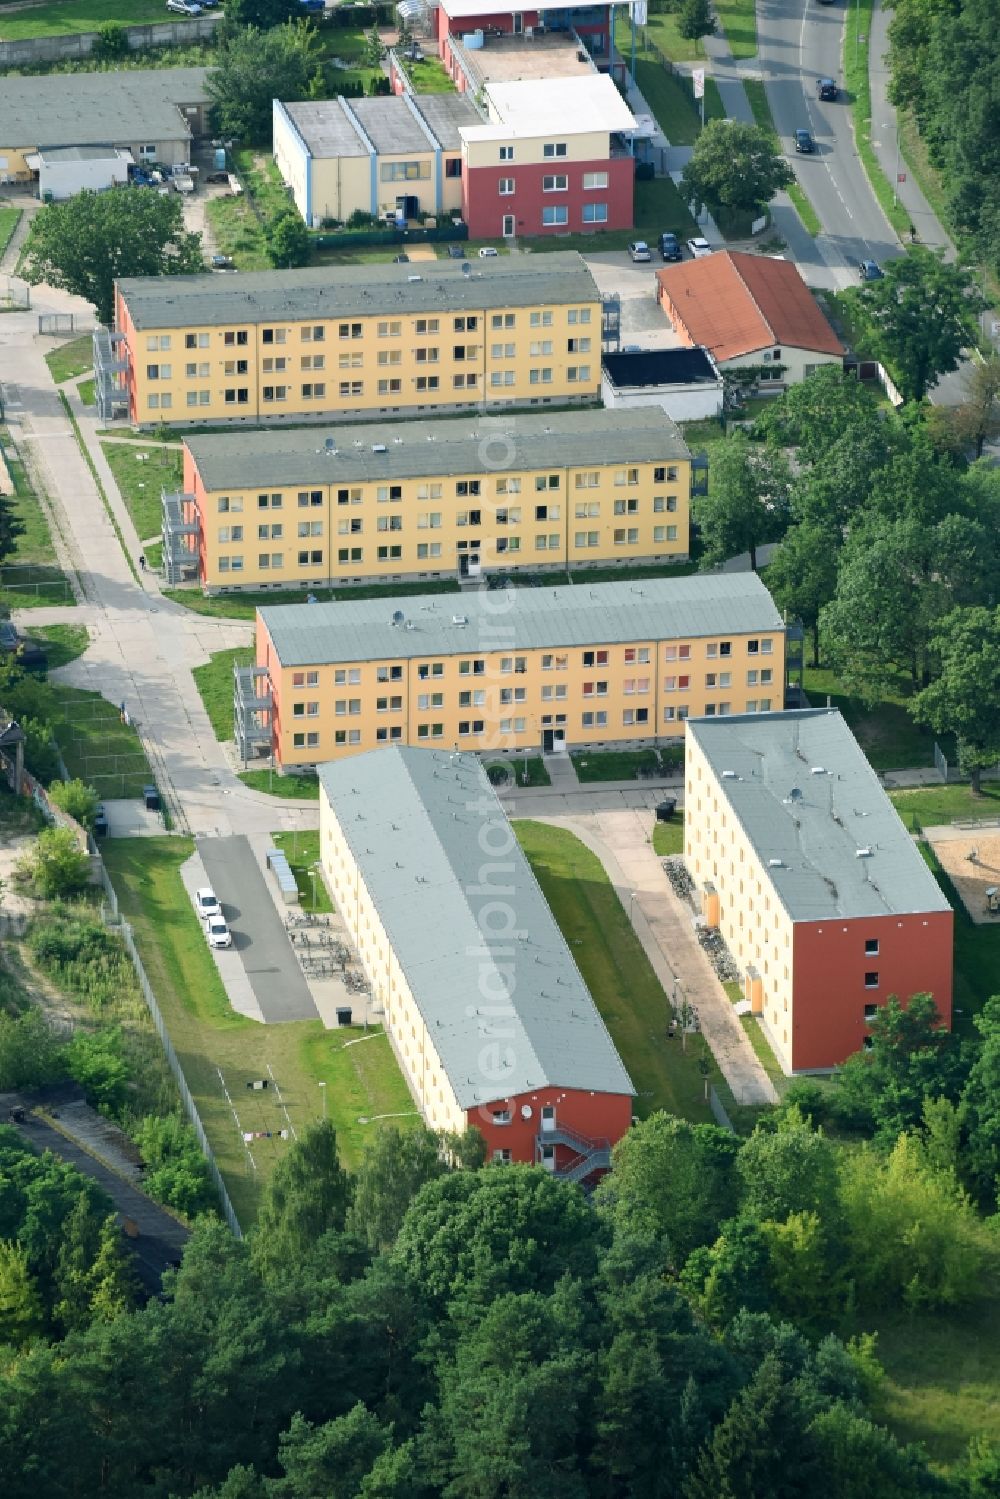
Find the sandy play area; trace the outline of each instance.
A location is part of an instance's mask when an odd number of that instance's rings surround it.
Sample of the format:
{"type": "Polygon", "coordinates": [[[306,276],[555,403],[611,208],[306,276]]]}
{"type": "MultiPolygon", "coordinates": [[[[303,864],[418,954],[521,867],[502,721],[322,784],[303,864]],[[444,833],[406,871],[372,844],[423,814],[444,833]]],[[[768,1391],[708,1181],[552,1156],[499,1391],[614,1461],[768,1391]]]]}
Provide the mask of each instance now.
{"type": "Polygon", "coordinates": [[[980,924],[1000,923],[1000,915],[987,912],[985,890],[991,886],[1000,887],[1000,828],[964,829],[950,826],[924,829],[937,857],[958,891],[973,922],[980,924]]]}

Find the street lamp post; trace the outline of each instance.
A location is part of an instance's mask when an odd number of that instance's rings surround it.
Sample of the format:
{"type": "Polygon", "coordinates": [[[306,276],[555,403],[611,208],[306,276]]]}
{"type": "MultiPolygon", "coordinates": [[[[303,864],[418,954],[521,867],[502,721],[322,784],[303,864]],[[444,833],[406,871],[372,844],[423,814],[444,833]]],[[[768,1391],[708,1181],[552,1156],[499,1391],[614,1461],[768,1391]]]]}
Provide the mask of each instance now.
{"type": "Polygon", "coordinates": [[[318,1085],[322,1094],[322,1116],[325,1123],[327,1117],[327,1096],[326,1091],[327,1085],[325,1081],[320,1081],[318,1085]]]}

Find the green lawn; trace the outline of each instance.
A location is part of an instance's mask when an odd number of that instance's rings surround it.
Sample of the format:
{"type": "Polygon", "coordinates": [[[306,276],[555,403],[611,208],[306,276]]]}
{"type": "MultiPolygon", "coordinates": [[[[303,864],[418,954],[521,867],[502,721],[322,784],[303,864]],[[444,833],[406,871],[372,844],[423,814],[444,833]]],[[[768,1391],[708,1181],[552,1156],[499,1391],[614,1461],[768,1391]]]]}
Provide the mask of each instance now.
{"type": "Polygon", "coordinates": [[[255,215],[249,202],[243,197],[219,196],[209,200],[206,205],[206,215],[217,245],[218,251],[231,257],[237,269],[245,271],[272,269],[272,263],[267,248],[262,227],[255,215]]]}
{"type": "Polygon", "coordinates": [[[262,791],[283,799],[310,800],[319,800],[319,781],[315,775],[282,774],[275,770],[265,769],[242,771],[238,778],[251,789],[262,791]]]}
{"type": "MultiPolygon", "coordinates": [[[[54,700],[52,716],[53,730],[70,777],[79,777],[95,787],[102,799],[140,796],[144,786],[153,782],[154,778],[135,726],[123,724],[118,708],[97,693],[58,684],[49,684],[54,700]]],[[[133,713],[138,705],[125,703],[133,713]]]]}
{"type": "Polygon", "coordinates": [[[182,482],[182,449],[156,444],[146,448],[140,445],[103,442],[102,448],[134,525],[140,541],[160,536],[162,523],[161,489],[178,490],[182,482]]]}
{"type": "Polygon", "coordinates": [[[312,872],[320,857],[319,831],[278,832],[273,835],[273,843],[286,854],[290,868],[295,877],[303,910],[329,912],[333,910],[333,905],[325,884],[318,870],[314,882],[312,872]]]}
{"type": "Polygon", "coordinates": [[[368,34],[362,25],[347,26],[335,26],[323,27],[319,33],[324,55],[328,59],[339,59],[345,62],[359,62],[367,55],[368,34]]]}
{"type": "MultiPolygon", "coordinates": [[[[637,56],[648,45],[655,46],[670,60],[676,62],[691,62],[705,58],[704,44],[699,40],[692,41],[681,36],[678,29],[678,15],[676,11],[649,14],[647,27],[637,29],[637,56]]],[[[627,64],[631,63],[631,30],[627,12],[624,8],[615,13],[615,43],[627,64]]]]}
{"type": "Polygon", "coordinates": [[[274,1096],[249,1094],[245,1085],[271,1067],[294,1126],[300,1131],[323,1114],[323,1080],[330,1117],[336,1125],[342,1158],[347,1166],[356,1166],[367,1131],[358,1118],[412,1110],[412,1103],[384,1036],[345,1048],[345,1042],[361,1031],[327,1032],[319,1020],[266,1027],[233,1013],[178,871],[195,847],[189,838],[106,840],[102,851],[126,918],[132,923],[146,970],[241,1224],[249,1227],[256,1212],[260,1186],[288,1148],[279,1137],[252,1142],[256,1171],[252,1171],[219,1077],[220,1069],[245,1129],[278,1129],[286,1123],[274,1096]]]}
{"type": "Polygon", "coordinates": [[[923,1443],[935,1463],[952,1464],[964,1458],[970,1442],[981,1438],[1000,1448],[1000,1402],[996,1399],[1000,1381],[1000,1297],[995,1294],[968,1307],[953,1309],[939,1316],[923,1312],[886,1314],[879,1318],[877,1355],[888,1376],[880,1397],[878,1415],[884,1418],[900,1441],[923,1443]]]}
{"type": "Polygon", "coordinates": [[[929,844],[921,843],[920,850],[955,912],[954,929],[954,964],[953,1029],[969,1039],[977,1036],[971,1020],[988,998],[1000,992],[1000,927],[973,924],[961,900],[929,844]]]}
{"type": "Polygon", "coordinates": [[[64,344],[45,355],[45,361],[56,384],[60,384],[90,371],[93,367],[93,348],[91,335],[83,335],[64,344]]]}
{"type": "Polygon", "coordinates": [[[757,52],[756,19],[755,0],[715,0],[714,9],[733,55],[738,60],[753,57],[757,52]]]}
{"type": "Polygon", "coordinates": [[[1000,783],[988,781],[983,783],[983,795],[974,797],[968,783],[934,785],[911,789],[890,791],[889,796],[905,824],[911,831],[918,832],[928,827],[958,821],[987,819],[1000,816],[1000,783]]]}
{"type": "Polygon", "coordinates": [[[698,1058],[705,1058],[718,1073],[702,1035],[688,1037],[685,1050],[665,1033],[671,1010],[659,982],[597,857],[569,832],[532,821],[516,821],[513,829],[535,872],[545,896],[637,1090],[635,1112],[642,1117],[661,1109],[695,1121],[710,1120],[698,1058]]]}
{"type": "Polygon", "coordinates": [[[654,57],[636,55],[636,80],[638,87],[671,145],[694,145],[701,130],[699,108],[694,101],[690,80],[681,76],[667,72],[654,57]]]}
{"type": "MultiPolygon", "coordinates": [[[[907,699],[912,695],[912,687],[908,679],[900,677],[891,695],[871,710],[845,693],[831,671],[806,666],[804,679],[806,692],[813,707],[823,707],[829,695],[832,706],[840,710],[874,768],[881,771],[896,769],[933,766],[934,733],[915,724],[906,708],[907,699]]],[[[953,746],[949,743],[941,745],[947,755],[953,757],[953,746]]]]}
{"type": "MultiPolygon", "coordinates": [[[[257,608],[306,602],[307,591],[293,589],[260,593],[247,592],[206,596],[196,589],[164,589],[165,596],[199,614],[221,618],[254,620],[257,608]]],[[[356,599],[389,598],[413,595],[417,593],[455,592],[460,590],[457,581],[443,581],[403,584],[362,586],[337,590],[323,589],[312,590],[319,602],[356,599]]]]}
{"type": "Polygon", "coordinates": [[[90,645],[90,636],[87,627],[68,624],[67,623],[31,628],[31,638],[45,642],[49,671],[65,665],[80,656],[90,645]]]}
{"type": "Polygon", "coordinates": [[[535,757],[524,759],[498,759],[494,761],[485,758],[483,763],[488,773],[495,766],[504,770],[507,774],[515,777],[517,786],[547,786],[551,784],[551,779],[542,759],[535,757]]]}
{"type": "Polygon", "coordinates": [[[23,210],[0,201],[0,257],[4,253],[21,219],[23,210]]]}
{"type": "Polygon", "coordinates": [[[640,769],[647,769],[664,776],[682,765],[682,749],[659,751],[649,748],[635,751],[581,751],[572,756],[574,767],[581,782],[635,780],[640,769]]]}
{"type": "Polygon", "coordinates": [[[233,739],[233,664],[248,665],[254,661],[254,653],[251,645],[247,647],[227,650],[213,654],[207,663],[193,669],[192,674],[217,739],[223,742],[233,739]]]}
{"type": "Polygon", "coordinates": [[[125,25],[136,25],[151,22],[160,22],[167,18],[159,0],[55,0],[51,3],[18,11],[7,16],[0,10],[0,41],[15,41],[39,36],[75,34],[96,31],[105,21],[117,21],[125,25]]]}
{"type": "Polygon", "coordinates": [[[454,93],[456,88],[447,71],[439,59],[427,56],[422,62],[405,62],[404,64],[414,91],[419,94],[454,93]]]}
{"type": "Polygon", "coordinates": [[[684,821],[683,812],[676,811],[672,820],[668,823],[655,821],[652,839],[653,851],[662,858],[683,854],[684,834],[684,821]]]}
{"type": "Polygon", "coordinates": [[[14,499],[10,509],[26,526],[8,562],[0,568],[0,604],[12,610],[55,605],[75,605],[75,598],[63,571],[57,565],[48,519],[33,488],[24,464],[16,458],[6,429],[0,426],[0,443],[14,487],[14,499]]]}
{"type": "Polygon", "coordinates": [[[79,381],[77,388],[80,399],[83,405],[88,406],[96,406],[96,399],[95,382],[93,378],[79,381]]]}

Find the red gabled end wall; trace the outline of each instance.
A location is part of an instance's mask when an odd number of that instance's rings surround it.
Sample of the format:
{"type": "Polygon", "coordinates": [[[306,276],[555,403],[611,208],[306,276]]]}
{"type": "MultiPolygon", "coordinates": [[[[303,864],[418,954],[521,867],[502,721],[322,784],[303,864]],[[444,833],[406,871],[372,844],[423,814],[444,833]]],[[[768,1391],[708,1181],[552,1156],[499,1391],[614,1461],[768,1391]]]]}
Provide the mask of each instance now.
{"type": "Polygon", "coordinates": [[[931,992],[945,1027],[951,1027],[953,987],[953,913],[949,911],[795,924],[793,930],[794,993],[790,1017],[793,1072],[831,1068],[862,1048],[868,1031],[864,1018],[865,1004],[883,1004],[893,994],[905,1005],[915,993],[931,992]],[[865,988],[865,973],[878,973],[877,988],[865,988]],[[878,940],[878,955],[865,953],[866,939],[878,940]]]}
{"type": "MultiPolygon", "coordinates": [[[[631,1127],[633,1099],[630,1095],[596,1093],[553,1087],[548,1087],[509,1098],[499,1098],[467,1112],[467,1124],[480,1130],[486,1141],[488,1161],[492,1160],[494,1150],[509,1149],[513,1161],[527,1163],[536,1162],[536,1141],[541,1132],[541,1108],[550,1105],[555,1109],[556,1122],[591,1141],[607,1141],[614,1145],[631,1127]],[[493,1112],[509,1108],[512,1123],[505,1125],[493,1124],[493,1112]],[[532,1112],[526,1120],[521,1111],[526,1107],[532,1112]]],[[[561,1167],[568,1165],[575,1157],[574,1152],[563,1146],[557,1146],[557,1164],[561,1167]]]]}

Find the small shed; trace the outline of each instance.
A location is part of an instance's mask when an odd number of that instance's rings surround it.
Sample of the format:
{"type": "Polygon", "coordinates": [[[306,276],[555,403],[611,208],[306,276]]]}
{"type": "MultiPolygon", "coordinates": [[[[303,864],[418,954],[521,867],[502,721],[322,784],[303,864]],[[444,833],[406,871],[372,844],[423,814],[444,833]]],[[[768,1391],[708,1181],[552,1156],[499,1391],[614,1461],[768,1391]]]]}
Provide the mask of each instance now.
{"type": "Polygon", "coordinates": [[[39,195],[43,201],[57,201],[70,198],[83,190],[102,191],[128,182],[133,158],[130,150],[113,146],[81,145],[43,149],[26,157],[26,166],[38,172],[39,195]]]}
{"type": "Polygon", "coordinates": [[[720,416],[723,404],[723,379],[713,358],[703,347],[660,349],[605,354],[602,361],[602,399],[606,408],[619,410],[659,405],[673,421],[683,422],[720,416]]]}

